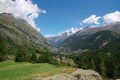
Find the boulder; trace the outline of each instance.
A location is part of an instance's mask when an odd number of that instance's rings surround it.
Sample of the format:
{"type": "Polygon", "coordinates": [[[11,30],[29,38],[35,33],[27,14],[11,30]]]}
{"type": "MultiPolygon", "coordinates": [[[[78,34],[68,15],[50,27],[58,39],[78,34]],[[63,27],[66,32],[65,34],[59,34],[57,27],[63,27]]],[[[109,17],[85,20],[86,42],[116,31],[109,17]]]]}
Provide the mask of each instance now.
{"type": "Polygon", "coordinates": [[[87,70],[79,69],[74,72],[70,74],[78,79],[76,80],[103,80],[100,75],[96,72],[92,70],[87,70]]]}

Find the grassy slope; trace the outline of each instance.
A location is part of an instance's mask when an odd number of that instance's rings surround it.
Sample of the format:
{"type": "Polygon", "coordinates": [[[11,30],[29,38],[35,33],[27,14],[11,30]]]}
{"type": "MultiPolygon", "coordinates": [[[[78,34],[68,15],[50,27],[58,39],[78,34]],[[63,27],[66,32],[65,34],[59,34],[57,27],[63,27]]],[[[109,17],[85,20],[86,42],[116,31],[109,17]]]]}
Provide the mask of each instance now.
{"type": "Polygon", "coordinates": [[[4,62],[0,62],[0,80],[25,80],[23,79],[28,80],[34,77],[42,77],[52,75],[59,73],[69,73],[75,70],[75,68],[67,67],[57,67],[57,66],[45,63],[35,64],[28,63],[22,62],[23,63],[18,63],[11,61],[8,61],[4,62]]]}

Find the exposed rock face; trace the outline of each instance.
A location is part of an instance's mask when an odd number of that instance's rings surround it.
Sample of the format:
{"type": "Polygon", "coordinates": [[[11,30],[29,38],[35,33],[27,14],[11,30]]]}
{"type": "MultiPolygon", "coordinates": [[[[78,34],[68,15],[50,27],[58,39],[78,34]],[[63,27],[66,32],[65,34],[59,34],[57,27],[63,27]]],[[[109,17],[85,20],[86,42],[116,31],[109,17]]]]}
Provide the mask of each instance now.
{"type": "Polygon", "coordinates": [[[49,77],[39,78],[35,78],[32,80],[103,80],[100,75],[96,72],[92,70],[87,70],[79,69],[74,72],[70,74],[59,74],[49,77]]]}

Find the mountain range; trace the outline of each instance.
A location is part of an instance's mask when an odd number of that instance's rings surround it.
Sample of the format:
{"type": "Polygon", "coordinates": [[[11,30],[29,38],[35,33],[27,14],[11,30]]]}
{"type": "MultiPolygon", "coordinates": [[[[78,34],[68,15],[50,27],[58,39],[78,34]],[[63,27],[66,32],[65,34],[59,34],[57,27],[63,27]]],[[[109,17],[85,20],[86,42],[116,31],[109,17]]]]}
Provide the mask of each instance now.
{"type": "Polygon", "coordinates": [[[74,33],[68,36],[69,35],[62,36],[64,35],[60,36],[62,35],[56,37],[56,36],[53,37],[49,37],[47,38],[50,43],[56,47],[60,48],[61,47],[68,48],[72,50],[85,49],[97,49],[102,47],[116,40],[116,39],[120,38],[120,23],[118,22],[115,23],[107,24],[103,26],[96,27],[92,26],[82,29],[77,29],[79,30],[74,33]],[[59,41],[56,41],[57,40],[59,41]]]}

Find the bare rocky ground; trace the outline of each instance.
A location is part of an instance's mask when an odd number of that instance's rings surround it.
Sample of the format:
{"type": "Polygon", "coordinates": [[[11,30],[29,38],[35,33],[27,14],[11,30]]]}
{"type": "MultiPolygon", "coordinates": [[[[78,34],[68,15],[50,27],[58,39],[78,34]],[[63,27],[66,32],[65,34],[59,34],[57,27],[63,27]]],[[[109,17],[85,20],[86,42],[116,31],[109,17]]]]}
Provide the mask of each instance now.
{"type": "Polygon", "coordinates": [[[103,80],[101,76],[96,72],[92,70],[88,70],[78,69],[77,70],[69,74],[64,73],[53,75],[55,76],[43,77],[44,78],[40,77],[38,77],[31,79],[34,80],[103,80]]]}

